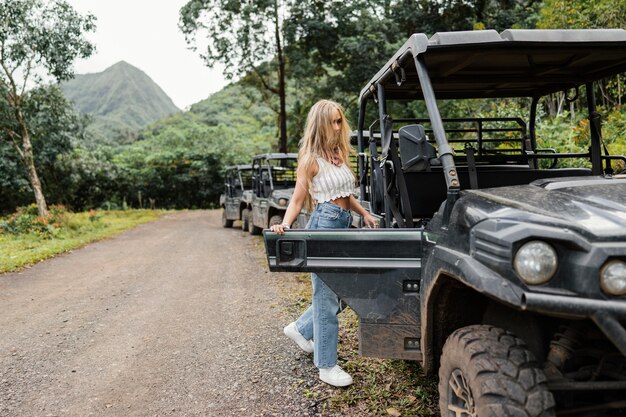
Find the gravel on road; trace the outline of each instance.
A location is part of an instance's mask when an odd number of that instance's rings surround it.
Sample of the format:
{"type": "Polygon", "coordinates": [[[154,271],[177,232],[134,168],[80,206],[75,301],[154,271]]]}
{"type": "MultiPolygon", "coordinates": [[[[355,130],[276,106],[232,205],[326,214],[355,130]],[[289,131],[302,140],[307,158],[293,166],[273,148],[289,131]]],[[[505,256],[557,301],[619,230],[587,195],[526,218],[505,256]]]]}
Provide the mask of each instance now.
{"type": "Polygon", "coordinates": [[[238,230],[221,228],[221,211],[174,212],[114,238],[95,243],[18,272],[0,275],[0,417],[55,416],[304,416],[320,415],[316,404],[303,394],[317,378],[310,356],[303,354],[282,335],[282,327],[290,321],[285,312],[285,301],[281,294],[292,277],[267,271],[261,239],[238,230]]]}

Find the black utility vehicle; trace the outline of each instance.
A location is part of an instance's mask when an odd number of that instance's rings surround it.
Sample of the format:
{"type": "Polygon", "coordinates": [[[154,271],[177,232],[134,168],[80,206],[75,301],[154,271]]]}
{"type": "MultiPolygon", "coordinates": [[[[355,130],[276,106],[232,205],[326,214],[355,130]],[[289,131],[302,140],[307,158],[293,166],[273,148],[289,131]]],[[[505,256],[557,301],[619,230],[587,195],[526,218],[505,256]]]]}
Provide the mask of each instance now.
{"type": "Polygon", "coordinates": [[[507,30],[502,33],[483,31],[413,35],[361,91],[358,126],[361,197],[381,219],[382,229],[288,231],[283,237],[267,232],[265,236],[269,265],[272,271],[315,271],[360,317],[360,353],[366,356],[419,360],[425,373],[439,375],[440,411],[443,416],[551,416],[558,410],[566,415],[621,415],[626,405],[626,176],[623,171],[625,156],[608,156],[601,134],[601,114],[595,105],[594,82],[626,71],[626,30],[507,30]],[[574,155],[538,148],[536,133],[537,116],[546,96],[563,91],[569,100],[582,99],[588,114],[589,151],[574,155]],[[446,119],[444,111],[451,106],[473,112],[476,98],[501,103],[503,98],[520,103],[526,113],[504,118],[480,118],[471,113],[464,119],[446,119]],[[389,109],[403,109],[406,102],[423,115],[411,120],[392,119],[389,109]],[[368,120],[372,103],[379,120],[368,120]]]}
{"type": "Polygon", "coordinates": [[[251,234],[260,234],[262,230],[272,225],[281,223],[290,199],[293,193],[296,181],[297,154],[287,153],[272,153],[253,156],[252,166],[253,178],[251,209],[249,220],[249,230],[251,234]]]}
{"type": "Polygon", "coordinates": [[[244,197],[245,193],[252,189],[252,167],[249,165],[235,165],[226,168],[224,189],[224,193],[220,195],[220,206],[223,210],[222,215],[222,223],[223,227],[229,228],[233,226],[234,221],[240,220],[244,223],[245,211],[247,204],[244,197]]]}

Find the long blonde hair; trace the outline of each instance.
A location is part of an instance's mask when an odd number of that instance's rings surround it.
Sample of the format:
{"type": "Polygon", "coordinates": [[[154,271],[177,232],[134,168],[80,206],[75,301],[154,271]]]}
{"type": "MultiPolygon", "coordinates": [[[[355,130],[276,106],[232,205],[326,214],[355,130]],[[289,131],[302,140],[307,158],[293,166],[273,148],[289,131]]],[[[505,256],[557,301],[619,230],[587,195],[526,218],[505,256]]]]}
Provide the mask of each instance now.
{"type": "MultiPolygon", "coordinates": [[[[299,145],[298,162],[298,176],[303,175],[306,180],[308,190],[310,190],[312,180],[309,176],[311,166],[315,163],[318,156],[332,162],[333,157],[338,157],[352,170],[349,156],[352,150],[350,144],[350,128],[345,116],[343,106],[331,100],[320,100],[311,107],[307,117],[304,133],[299,145]],[[334,131],[333,120],[337,117],[337,111],[342,121],[340,130],[334,131]]],[[[312,209],[313,202],[309,191],[305,199],[305,207],[312,209]]]]}

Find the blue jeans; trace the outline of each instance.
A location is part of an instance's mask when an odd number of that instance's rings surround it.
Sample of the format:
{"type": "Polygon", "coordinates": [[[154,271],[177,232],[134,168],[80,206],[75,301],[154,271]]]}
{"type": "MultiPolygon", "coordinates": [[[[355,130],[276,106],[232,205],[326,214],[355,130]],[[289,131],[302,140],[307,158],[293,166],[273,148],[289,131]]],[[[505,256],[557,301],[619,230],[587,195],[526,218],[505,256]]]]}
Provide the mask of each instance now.
{"type": "MultiPolygon", "coordinates": [[[[314,363],[317,368],[329,368],[335,366],[337,361],[338,329],[338,322],[337,315],[340,311],[340,301],[337,295],[321,280],[317,274],[313,273],[311,275],[313,293],[311,306],[296,320],[296,326],[301,335],[308,340],[314,339],[314,363]]],[[[352,220],[350,211],[329,202],[317,204],[310,220],[306,227],[308,229],[344,229],[349,227],[352,220]]]]}

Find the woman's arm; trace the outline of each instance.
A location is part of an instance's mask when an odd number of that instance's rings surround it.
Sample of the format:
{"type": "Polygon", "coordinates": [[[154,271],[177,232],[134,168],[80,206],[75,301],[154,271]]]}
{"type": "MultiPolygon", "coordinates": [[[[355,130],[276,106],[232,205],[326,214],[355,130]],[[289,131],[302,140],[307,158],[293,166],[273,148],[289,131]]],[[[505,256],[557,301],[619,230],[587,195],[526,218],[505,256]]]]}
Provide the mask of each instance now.
{"type": "Polygon", "coordinates": [[[354,211],[362,217],[364,222],[365,226],[371,228],[378,228],[378,223],[374,217],[368,211],[364,209],[354,196],[355,195],[351,195],[349,199],[350,203],[350,209],[354,211]]]}

